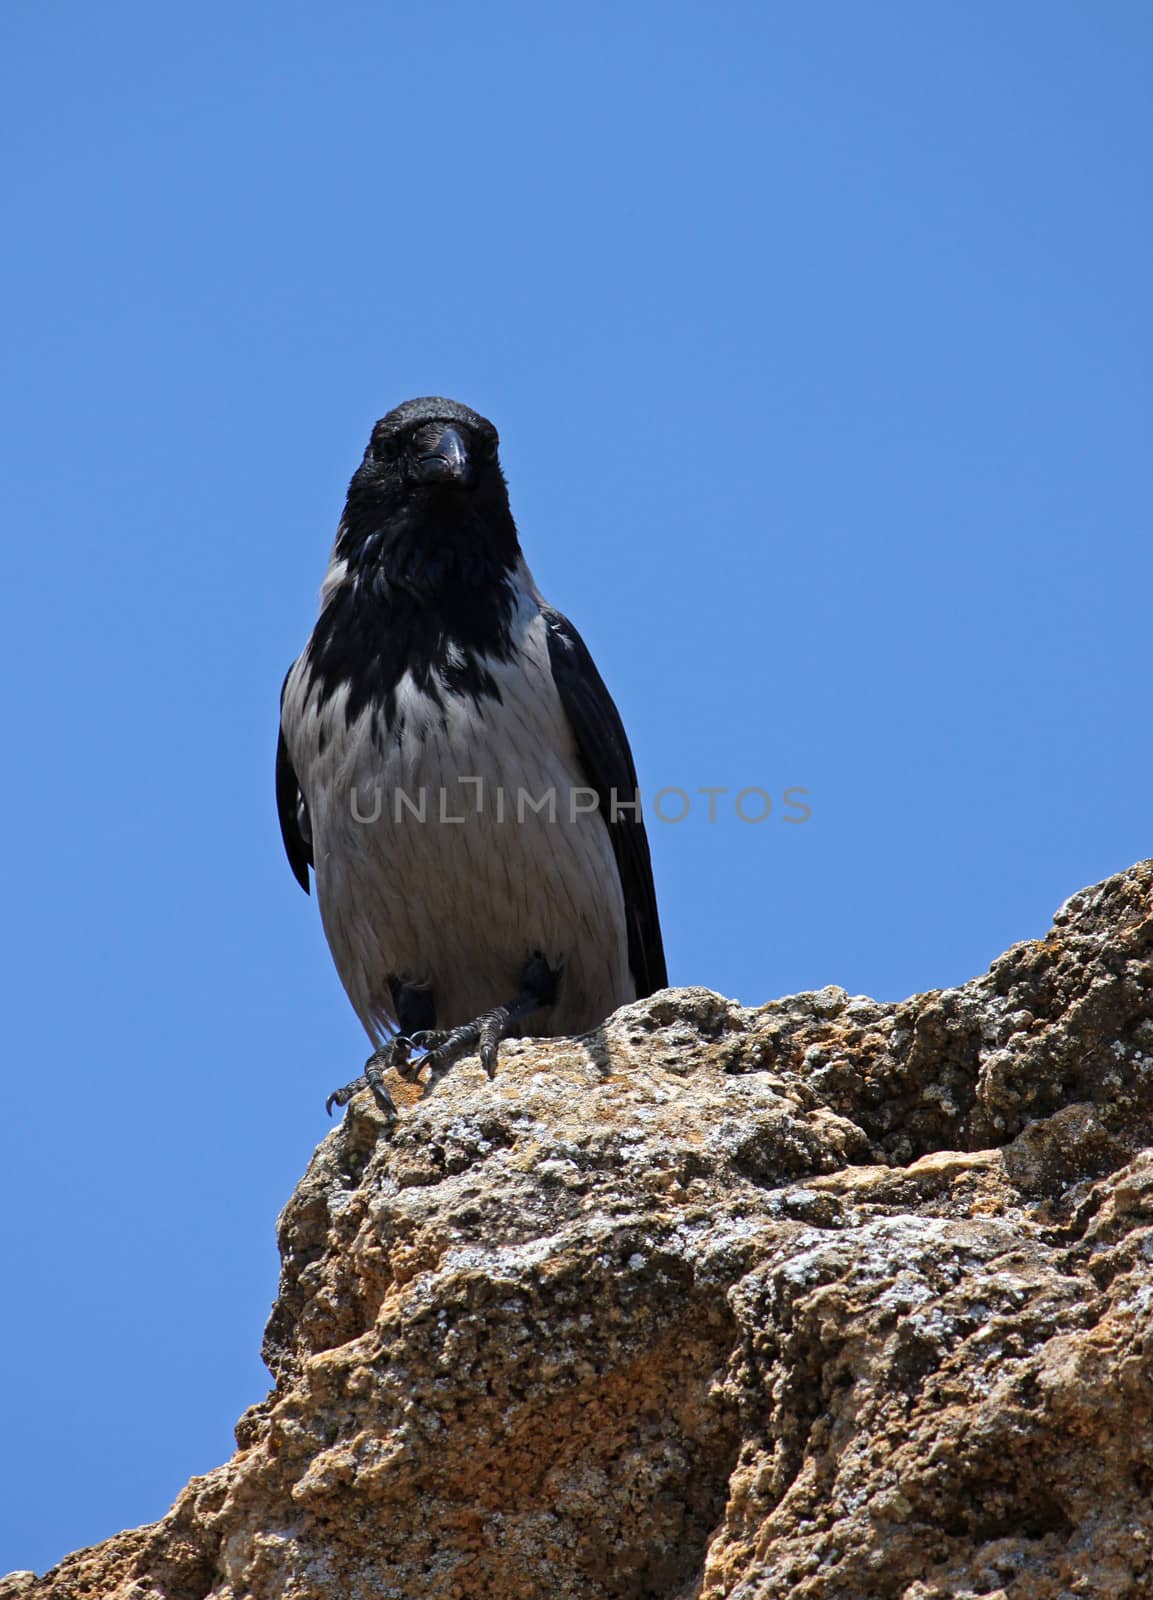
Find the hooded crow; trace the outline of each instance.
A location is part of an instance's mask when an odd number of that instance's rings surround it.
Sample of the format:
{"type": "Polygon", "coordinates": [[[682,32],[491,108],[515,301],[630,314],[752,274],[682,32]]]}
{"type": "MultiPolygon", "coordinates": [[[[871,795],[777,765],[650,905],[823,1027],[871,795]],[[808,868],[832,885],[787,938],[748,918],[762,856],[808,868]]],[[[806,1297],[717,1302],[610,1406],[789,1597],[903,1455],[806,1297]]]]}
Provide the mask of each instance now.
{"type": "Polygon", "coordinates": [[[492,423],[457,402],[427,397],[406,402],[378,421],[351,484],[321,593],[318,623],[283,684],[276,772],[278,816],[290,867],[306,893],[313,868],[324,931],[341,981],[375,1048],[362,1077],[331,1095],[328,1110],[367,1084],[383,1112],[396,1115],[380,1073],[390,1064],[408,1078],[428,1067],[431,1081],[462,1055],[476,1051],[491,1077],[501,1039],[511,1034],[564,1035],[592,1030],[616,1007],[666,985],[666,966],[634,764],[618,712],[578,632],[541,597],[521,553],[492,423]]]}

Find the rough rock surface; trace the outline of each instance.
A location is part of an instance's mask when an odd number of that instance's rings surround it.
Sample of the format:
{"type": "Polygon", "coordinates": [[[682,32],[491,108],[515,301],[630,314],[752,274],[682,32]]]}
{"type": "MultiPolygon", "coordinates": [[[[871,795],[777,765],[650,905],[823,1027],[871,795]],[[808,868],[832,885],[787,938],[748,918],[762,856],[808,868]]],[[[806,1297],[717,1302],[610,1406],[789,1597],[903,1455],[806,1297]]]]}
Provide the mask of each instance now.
{"type": "Polygon", "coordinates": [[[469,1060],[404,1112],[391,1136],[363,1094],[321,1146],[280,1221],[283,1279],[265,1343],[276,1389],[240,1421],[233,1460],[189,1485],[164,1520],[74,1555],[45,1576],[0,1579],[0,1597],[109,1600],[381,1600],[385,1597],[660,1600],[1062,1600],[1153,1594],[1153,861],[1072,897],[1043,941],[1019,944],[968,985],[886,1006],[830,988],[747,1010],[704,990],[669,991],[623,1010],[587,1039],[511,1044],[493,1083],[469,1060]]]}

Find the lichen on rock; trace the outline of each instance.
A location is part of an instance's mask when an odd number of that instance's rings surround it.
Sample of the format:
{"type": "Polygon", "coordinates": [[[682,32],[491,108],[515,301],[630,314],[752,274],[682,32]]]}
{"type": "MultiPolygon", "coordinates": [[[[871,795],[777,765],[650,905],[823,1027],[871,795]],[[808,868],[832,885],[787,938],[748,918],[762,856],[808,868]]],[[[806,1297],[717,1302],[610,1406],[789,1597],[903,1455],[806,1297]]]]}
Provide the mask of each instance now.
{"type": "Polygon", "coordinates": [[[240,1420],[233,1460],[189,1485],[162,1521],[69,1557],[48,1575],[0,1578],[0,1600],[383,1600],[388,1597],[596,1600],[1045,1600],[1153,1595],[1153,861],[1143,863],[1066,902],[1046,939],[1017,945],[967,985],[886,1005],[830,988],[747,1009],[700,988],[665,992],[621,1010],[585,1039],[509,1043],[493,1083],[469,1060],[420,1101],[398,1081],[401,1122],[390,1132],[364,1094],[323,1142],[279,1221],[283,1278],[264,1344],[276,1388],[240,1420]]]}

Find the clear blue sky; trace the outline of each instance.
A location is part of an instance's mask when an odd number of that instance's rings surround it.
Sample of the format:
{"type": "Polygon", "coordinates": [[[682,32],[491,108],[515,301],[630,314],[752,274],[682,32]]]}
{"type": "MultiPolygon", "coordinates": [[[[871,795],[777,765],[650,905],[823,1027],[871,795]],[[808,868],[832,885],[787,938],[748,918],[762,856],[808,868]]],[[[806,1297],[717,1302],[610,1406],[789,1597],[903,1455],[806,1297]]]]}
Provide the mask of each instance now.
{"type": "Polygon", "coordinates": [[[234,1417],[267,1388],[257,1349],[276,1281],[274,1219],[326,1127],[324,1094],[358,1068],[366,1047],[333,973],[315,914],[282,860],[270,780],[282,672],[305,639],[344,488],[375,418],[408,395],[444,392],[496,420],[523,541],[542,588],[582,629],[621,705],[646,786],[807,787],[811,821],[743,824],[728,809],[651,830],[672,977],[754,1002],[831,982],[889,999],[973,976],[1011,941],[1041,934],[1067,894],[1151,852],[1150,332],[1153,16],[1143,3],[1052,0],[638,6],[200,4],[7,4],[0,19],[0,156],[9,222],[0,299],[6,323],[0,462],[6,535],[0,643],[7,694],[4,806],[4,1473],[0,1568],[35,1566],[163,1512],[185,1479],[228,1456],[234,1417]]]}

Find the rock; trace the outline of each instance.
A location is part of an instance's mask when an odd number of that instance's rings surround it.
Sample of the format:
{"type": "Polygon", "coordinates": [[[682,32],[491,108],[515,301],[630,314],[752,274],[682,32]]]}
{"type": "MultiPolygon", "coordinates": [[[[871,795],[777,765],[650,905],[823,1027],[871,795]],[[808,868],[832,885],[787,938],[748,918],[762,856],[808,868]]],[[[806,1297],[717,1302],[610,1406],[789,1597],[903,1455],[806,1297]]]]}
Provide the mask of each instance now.
{"type": "Polygon", "coordinates": [[[239,1421],[234,1459],[188,1486],[164,1520],[75,1555],[38,1580],[23,1572],[0,1581],[0,1600],[384,1600],[388,1597],[613,1600],[1049,1600],[1153,1593],[1153,861],[1071,898],[1044,940],[1017,945],[969,984],[886,1006],[830,988],[747,1009],[701,989],[668,991],[624,1009],[585,1039],[508,1045],[493,1083],[469,1060],[387,1130],[364,1094],[323,1142],[279,1222],[283,1277],[264,1346],[276,1388],[239,1421]]]}

